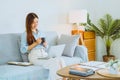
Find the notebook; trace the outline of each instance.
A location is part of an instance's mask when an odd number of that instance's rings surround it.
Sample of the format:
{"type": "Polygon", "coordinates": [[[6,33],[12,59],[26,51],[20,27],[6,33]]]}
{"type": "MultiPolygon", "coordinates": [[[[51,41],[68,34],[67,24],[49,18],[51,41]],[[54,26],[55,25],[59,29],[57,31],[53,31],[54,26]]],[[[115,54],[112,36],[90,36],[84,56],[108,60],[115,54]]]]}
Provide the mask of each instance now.
{"type": "Polygon", "coordinates": [[[86,77],[87,76],[92,75],[96,72],[92,70],[93,69],[83,68],[79,66],[80,67],[76,66],[71,66],[73,67],[70,67],[69,73],[75,75],[82,76],[86,77]]]}
{"type": "Polygon", "coordinates": [[[32,63],[26,62],[19,62],[11,61],[9,62],[8,63],[8,64],[13,65],[26,66],[34,65],[32,63]]]}

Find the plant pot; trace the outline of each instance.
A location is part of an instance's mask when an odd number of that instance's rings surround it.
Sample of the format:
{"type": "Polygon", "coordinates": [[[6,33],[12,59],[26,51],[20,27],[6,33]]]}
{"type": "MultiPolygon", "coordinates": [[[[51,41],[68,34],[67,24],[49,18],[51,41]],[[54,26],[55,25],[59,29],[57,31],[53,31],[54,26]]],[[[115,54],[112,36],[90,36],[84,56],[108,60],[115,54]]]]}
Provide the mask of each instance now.
{"type": "Polygon", "coordinates": [[[103,57],[103,61],[106,62],[108,62],[110,60],[115,60],[115,56],[113,55],[108,55],[110,56],[104,55],[103,57]]]}

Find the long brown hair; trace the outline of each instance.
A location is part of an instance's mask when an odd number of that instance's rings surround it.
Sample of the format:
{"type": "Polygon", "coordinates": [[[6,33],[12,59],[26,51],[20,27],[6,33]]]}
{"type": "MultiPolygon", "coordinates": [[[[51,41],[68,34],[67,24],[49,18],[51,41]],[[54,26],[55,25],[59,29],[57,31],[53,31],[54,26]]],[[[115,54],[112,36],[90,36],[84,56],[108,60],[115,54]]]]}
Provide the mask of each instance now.
{"type": "Polygon", "coordinates": [[[35,41],[36,41],[32,33],[31,27],[33,26],[31,26],[35,18],[39,18],[38,17],[35,13],[29,13],[26,18],[26,27],[27,37],[27,41],[28,45],[30,45],[35,41]]]}

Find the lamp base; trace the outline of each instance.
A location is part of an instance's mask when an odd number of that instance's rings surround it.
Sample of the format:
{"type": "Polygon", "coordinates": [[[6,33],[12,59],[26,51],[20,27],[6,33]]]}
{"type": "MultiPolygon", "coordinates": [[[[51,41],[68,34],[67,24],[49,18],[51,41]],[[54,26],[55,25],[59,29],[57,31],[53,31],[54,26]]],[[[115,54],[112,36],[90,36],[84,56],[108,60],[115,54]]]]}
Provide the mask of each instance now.
{"type": "Polygon", "coordinates": [[[73,30],[77,30],[78,28],[76,23],[74,23],[73,25],[72,23],[72,28],[73,30]]]}
{"type": "Polygon", "coordinates": [[[82,31],[85,31],[85,26],[78,26],[78,29],[82,31]]]}

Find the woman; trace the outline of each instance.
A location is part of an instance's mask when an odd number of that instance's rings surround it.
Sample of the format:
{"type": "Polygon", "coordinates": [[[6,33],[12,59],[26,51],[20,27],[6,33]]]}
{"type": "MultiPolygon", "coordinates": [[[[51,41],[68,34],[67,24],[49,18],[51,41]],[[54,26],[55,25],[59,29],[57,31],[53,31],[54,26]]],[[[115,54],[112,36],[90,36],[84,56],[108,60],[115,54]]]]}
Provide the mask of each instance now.
{"type": "Polygon", "coordinates": [[[48,46],[46,41],[42,42],[44,41],[41,39],[45,38],[45,37],[44,33],[43,33],[37,29],[38,25],[38,16],[34,13],[29,13],[26,18],[26,31],[22,34],[21,39],[21,52],[25,54],[25,53],[29,53],[28,56],[29,61],[35,65],[38,65],[49,69],[50,71],[50,78],[51,80],[55,80],[59,77],[56,75],[56,71],[62,67],[64,67],[65,66],[64,61],[60,58],[56,58],[44,59],[40,59],[43,58],[48,57],[48,55],[45,51],[45,50],[48,46]]]}

